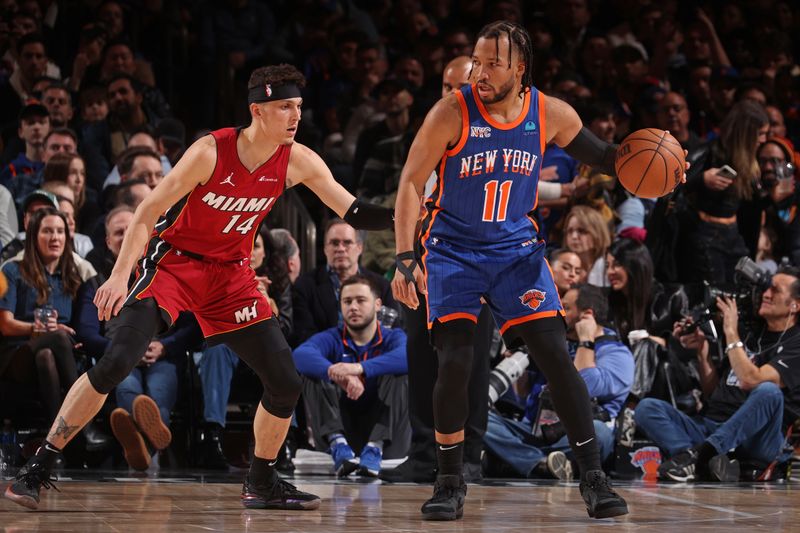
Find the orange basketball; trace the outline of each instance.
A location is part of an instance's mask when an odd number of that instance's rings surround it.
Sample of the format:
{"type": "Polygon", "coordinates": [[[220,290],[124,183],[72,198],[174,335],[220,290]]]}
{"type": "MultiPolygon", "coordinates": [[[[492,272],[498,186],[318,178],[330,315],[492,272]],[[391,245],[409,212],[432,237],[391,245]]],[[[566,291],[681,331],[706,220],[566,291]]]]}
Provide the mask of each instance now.
{"type": "Polygon", "coordinates": [[[682,146],[669,132],[657,129],[649,128],[635,131],[625,138],[616,152],[615,167],[619,180],[628,191],[641,198],[657,198],[668,194],[680,183],[685,170],[685,158],[682,146]]]}

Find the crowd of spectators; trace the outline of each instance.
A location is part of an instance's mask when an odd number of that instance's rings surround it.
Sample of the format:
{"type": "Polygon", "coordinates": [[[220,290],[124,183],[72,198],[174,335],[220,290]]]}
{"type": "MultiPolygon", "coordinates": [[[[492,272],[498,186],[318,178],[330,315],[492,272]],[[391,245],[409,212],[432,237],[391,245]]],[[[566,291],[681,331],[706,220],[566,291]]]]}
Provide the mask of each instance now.
{"type": "MultiPolygon", "coordinates": [[[[658,201],[634,197],[615,180],[573,159],[553,144],[543,156],[537,219],[568,316],[574,361],[605,414],[597,423],[607,460],[618,434],[633,431],[615,419],[626,409],[635,410],[640,437],[652,439],[665,454],[661,477],[732,479],[741,459],[764,465],[785,458],[783,437],[800,413],[800,333],[796,324],[800,293],[800,222],[796,167],[800,162],[799,7],[788,1],[447,0],[424,2],[394,0],[266,1],[7,0],[0,2],[0,245],[9,291],[0,301],[0,388],[13,385],[39,402],[38,420],[3,395],[2,412],[17,428],[51,418],[77,374],[102,356],[109,334],[93,310],[92,295],[110,271],[135,207],[167,175],[191,141],[218,127],[247,124],[246,83],[253,67],[284,62],[297,66],[307,78],[298,140],[318,152],[347,190],[378,203],[393,205],[400,173],[417,127],[434,102],[468,78],[475,33],[491,20],[506,19],[522,24],[533,38],[535,86],[575,107],[587,128],[607,142],[619,142],[639,127],[668,129],[688,152],[687,183],[658,201]],[[749,256],[768,275],[744,289],[739,262],[749,256]],[[747,419],[754,433],[744,440],[736,418],[747,419]]],[[[307,446],[332,453],[338,473],[376,474],[382,453],[403,457],[410,437],[396,416],[409,416],[404,382],[383,378],[408,372],[394,352],[412,334],[388,287],[395,263],[392,233],[361,234],[300,191],[317,228],[323,262],[300,265],[298,238],[268,219],[255,241],[251,265],[292,348],[305,382],[305,404],[298,409],[293,432],[307,446]]],[[[151,398],[165,427],[182,393],[193,394],[186,373],[199,372],[203,401],[201,466],[226,467],[226,410],[239,359],[224,345],[206,348],[189,313],[165,336],[153,340],[141,363],[109,399],[113,405],[131,412],[140,394],[151,398]]],[[[516,475],[566,475],[571,467],[563,440],[536,441],[537,411],[530,409],[546,386],[533,369],[507,397],[522,407],[515,413],[492,411],[484,446],[516,475]]],[[[85,430],[85,447],[95,451],[107,447],[109,427],[102,416],[85,430]]],[[[146,469],[154,447],[149,447],[133,463],[146,469]]],[[[505,350],[486,339],[494,363],[505,350]]]]}

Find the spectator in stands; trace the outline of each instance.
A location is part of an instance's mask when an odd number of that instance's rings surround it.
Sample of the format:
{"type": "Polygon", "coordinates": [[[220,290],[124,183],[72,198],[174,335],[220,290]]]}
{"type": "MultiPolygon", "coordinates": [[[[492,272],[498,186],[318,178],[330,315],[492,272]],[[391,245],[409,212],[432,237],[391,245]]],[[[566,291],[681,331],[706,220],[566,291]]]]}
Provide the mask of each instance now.
{"type": "Polygon", "coordinates": [[[564,220],[564,232],[563,243],[566,248],[580,256],[582,266],[587,275],[587,283],[597,286],[603,287],[607,286],[605,258],[606,251],[611,242],[611,237],[607,223],[597,211],[587,206],[576,205],[572,208],[564,220]]]}
{"type": "Polygon", "coordinates": [[[155,78],[150,63],[140,58],[136,58],[129,42],[125,40],[112,40],[106,45],[101,62],[100,79],[101,83],[111,80],[117,75],[122,74],[132,77],[138,82],[138,89],[141,93],[142,99],[142,106],[152,126],[159,120],[171,115],[171,109],[164,96],[155,84],[155,78]]]}
{"type": "Polygon", "coordinates": [[[563,298],[567,291],[579,283],[585,282],[586,273],[583,269],[580,258],[575,252],[563,248],[553,251],[550,255],[553,277],[559,293],[559,297],[563,298]]]}
{"type": "MultiPolygon", "coordinates": [[[[64,394],[78,377],[71,336],[76,333],[70,326],[73,303],[82,280],[74,261],[67,224],[64,216],[53,207],[43,207],[30,218],[30,228],[25,241],[25,253],[22,259],[9,261],[3,265],[2,270],[8,281],[8,291],[0,300],[0,331],[3,335],[0,363],[0,377],[22,385],[36,385],[48,418],[56,416],[64,394]]],[[[89,448],[102,448],[108,440],[91,425],[84,432],[89,448]]]]}
{"type": "MultiPolygon", "coordinates": [[[[172,118],[162,118],[158,123],[155,129],[155,139],[157,143],[157,151],[162,157],[162,163],[165,156],[170,165],[175,165],[182,155],[186,146],[186,133],[184,124],[179,120],[172,118]]],[[[164,172],[165,174],[170,170],[165,168],[164,172]]]]}
{"type": "Polygon", "coordinates": [[[42,93],[42,102],[49,112],[50,121],[52,128],[70,127],[74,115],[74,111],[71,94],[67,88],[59,82],[55,82],[50,84],[42,93]]]}
{"type": "MultiPolygon", "coordinates": [[[[160,160],[162,168],[162,175],[166,175],[172,168],[172,164],[166,155],[159,148],[159,144],[153,136],[147,131],[139,131],[131,136],[128,142],[127,148],[121,153],[117,159],[116,164],[108,175],[103,183],[103,189],[119,184],[122,179],[120,173],[120,165],[122,165],[127,169],[129,164],[133,164],[134,160],[140,155],[155,156],[160,160]]],[[[130,170],[127,170],[128,173],[126,179],[130,179],[130,170]]],[[[147,176],[141,176],[143,180],[147,176]]]]}
{"type": "Polygon", "coordinates": [[[84,123],[101,122],[106,120],[109,112],[107,96],[107,92],[104,88],[97,86],[92,86],[81,91],[79,97],[79,104],[81,112],[81,118],[84,123]]]}
{"type": "Polygon", "coordinates": [[[27,193],[36,188],[35,186],[29,187],[28,181],[32,180],[34,175],[44,167],[43,156],[45,139],[50,130],[49,114],[46,107],[37,101],[28,102],[19,114],[18,136],[25,142],[25,151],[18,154],[0,173],[0,185],[8,188],[18,205],[27,193]]]}
{"type": "Polygon", "coordinates": [[[755,254],[763,208],[757,197],[756,185],[759,181],[760,174],[756,153],[758,146],[765,141],[769,128],[769,118],[761,105],[745,99],[735,105],[723,122],[719,137],[711,147],[711,153],[706,162],[703,174],[687,182],[686,186],[694,212],[693,227],[687,228],[684,251],[681,255],[685,258],[681,265],[683,273],[681,279],[693,282],[707,281],[712,284],[732,283],[734,267],[740,256],[755,254]],[[726,176],[719,171],[723,165],[728,165],[738,174],[734,177],[726,176]]]}
{"type": "Polygon", "coordinates": [[[304,403],[317,450],[331,452],[337,476],[344,477],[357,470],[359,475],[375,477],[379,474],[384,450],[387,457],[402,457],[406,455],[411,436],[408,418],[406,336],[402,330],[384,327],[377,322],[377,314],[381,303],[377,290],[368,277],[355,275],[341,282],[340,305],[345,325],[332,327],[314,335],[294,350],[293,357],[304,382],[304,403]],[[355,462],[354,449],[361,449],[359,463],[355,462]]]}
{"type": "MultiPolygon", "coordinates": [[[[225,416],[232,380],[239,361],[234,352],[223,343],[205,348],[198,368],[203,388],[204,402],[204,418],[206,426],[204,432],[203,466],[210,468],[227,468],[228,464],[222,448],[223,433],[226,421],[225,416]]],[[[267,299],[284,335],[288,338],[292,332],[292,319],[293,315],[291,283],[288,271],[288,262],[285,256],[281,254],[272,239],[268,228],[263,224],[256,237],[250,258],[250,267],[255,271],[259,289],[267,299]]],[[[281,459],[287,459],[285,448],[281,453],[281,459]]]]}
{"type": "Polygon", "coordinates": [[[59,205],[59,211],[65,216],[72,240],[73,248],[76,254],[84,259],[94,246],[91,240],[87,235],[76,232],[75,210],[72,190],[67,186],[58,182],[50,182],[43,184],[43,190],[48,190],[56,195],[59,205]]]}
{"type": "Polygon", "coordinates": [[[78,227],[83,231],[93,228],[100,215],[100,208],[97,197],[97,193],[92,189],[86,189],[86,169],[83,158],[79,155],[74,153],[57,153],[50,157],[45,167],[43,174],[43,183],[58,182],[67,184],[74,193],[74,207],[78,227]]]}
{"type": "Polygon", "coordinates": [[[45,191],[37,190],[26,196],[22,203],[21,210],[23,217],[23,231],[16,235],[14,239],[5,244],[0,255],[0,263],[4,262],[23,250],[25,241],[25,229],[34,213],[40,209],[47,207],[58,209],[59,205],[55,195],[45,191]]]}
{"type": "MultiPolygon", "coordinates": [[[[36,97],[34,90],[35,81],[43,76],[47,75],[48,61],[45,39],[39,34],[31,33],[20,38],[16,45],[18,67],[8,82],[18,97],[18,101],[24,104],[30,99],[36,97]]],[[[14,106],[14,102],[3,102],[4,105],[10,105],[14,106]]],[[[54,77],[60,77],[60,73],[56,72],[54,77]]]]}
{"type": "MultiPolygon", "coordinates": [[[[633,381],[634,363],[632,353],[619,339],[615,331],[603,326],[608,309],[603,289],[585,284],[568,290],[562,300],[567,326],[567,345],[576,367],[586,384],[590,397],[596,400],[594,427],[599,444],[603,461],[607,461],[614,449],[614,422],[624,404],[633,381]]],[[[553,477],[564,480],[571,480],[574,469],[565,452],[572,454],[567,437],[556,432],[556,427],[542,429],[542,438],[550,442],[537,441],[531,430],[537,423],[540,408],[538,395],[532,394],[528,398],[524,419],[520,421],[510,420],[491,410],[484,442],[492,456],[510,465],[516,475],[524,477],[553,477]]]]}
{"type": "Polygon", "coordinates": [[[270,235],[273,241],[278,254],[286,258],[287,262],[288,275],[290,283],[293,284],[300,275],[302,266],[299,251],[299,247],[296,241],[289,231],[283,228],[274,228],[270,230],[270,235]]]}
{"type": "Polygon", "coordinates": [[[696,353],[706,406],[702,416],[690,417],[674,408],[670,403],[653,399],[643,399],[635,409],[636,425],[670,457],[658,467],[659,478],[680,481],[702,480],[738,481],[740,472],[739,461],[726,456],[733,449],[737,457],[756,461],[764,467],[775,460],[787,460],[783,452],[784,432],[800,412],[800,332],[797,322],[800,305],[800,271],[792,267],[782,267],[772,279],[770,287],[763,293],[758,310],[761,321],[754,329],[739,324],[737,302],[726,297],[718,298],[716,304],[723,316],[724,352],[716,355],[722,358],[722,366],[717,368],[712,353],[718,343],[710,343],[699,328],[690,333],[686,331],[690,321],[676,321],[673,332],[683,347],[696,353]],[[741,334],[740,327],[747,327],[741,334]]]}
{"type": "Polygon", "coordinates": [[[293,337],[295,345],[304,341],[314,334],[343,323],[343,318],[338,304],[340,287],[342,282],[355,274],[360,273],[372,281],[377,288],[382,304],[398,309],[391,293],[391,288],[387,279],[359,267],[359,259],[363,250],[363,236],[343,220],[336,218],[327,223],[324,234],[324,248],[326,263],[299,277],[293,287],[294,331],[293,337]]]}
{"type": "Polygon", "coordinates": [[[0,186],[0,247],[4,247],[14,239],[18,231],[18,222],[16,209],[14,200],[7,188],[0,186]]]}
{"type": "MultiPolygon", "coordinates": [[[[100,59],[107,40],[107,32],[105,26],[93,22],[82,27],[80,33],[77,52],[72,61],[72,72],[66,83],[71,92],[84,94],[86,87],[98,83],[100,59]]],[[[80,106],[83,110],[83,101],[80,106]]]]}

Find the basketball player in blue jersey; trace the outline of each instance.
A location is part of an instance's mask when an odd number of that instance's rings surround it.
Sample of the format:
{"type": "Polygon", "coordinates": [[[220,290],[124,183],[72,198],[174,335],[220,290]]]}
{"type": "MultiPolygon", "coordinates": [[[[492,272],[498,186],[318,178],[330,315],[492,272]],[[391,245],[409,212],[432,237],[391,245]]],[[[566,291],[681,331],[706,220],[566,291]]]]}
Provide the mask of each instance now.
{"type": "MultiPolygon", "coordinates": [[[[522,27],[508,22],[494,22],[481,29],[472,57],[472,84],[439,101],[430,111],[414,141],[401,176],[395,210],[397,269],[392,285],[395,298],[412,308],[419,306],[416,289],[428,296],[428,325],[440,364],[433,396],[438,472],[433,497],[421,507],[424,520],[452,520],[462,517],[466,488],[462,475],[464,424],[467,417],[467,386],[473,353],[473,338],[482,296],[487,301],[509,348],[524,342],[535,362],[547,378],[558,415],[563,422],[581,472],[580,490],[591,517],[604,518],[627,514],[626,500],[613,491],[601,467],[588,393],[567,352],[562,307],[534,220],[528,214],[535,209],[543,151],[550,141],[562,146],[570,155],[613,176],[616,146],[605,144],[583,127],[577,113],[567,104],[532,87],[532,50],[530,37],[522,27]],[[423,186],[434,168],[438,168],[438,183],[427,204],[427,215],[423,224],[423,249],[419,262],[414,253],[414,232],[423,186]]],[[[594,349],[591,342],[581,349],[594,349]]]]}

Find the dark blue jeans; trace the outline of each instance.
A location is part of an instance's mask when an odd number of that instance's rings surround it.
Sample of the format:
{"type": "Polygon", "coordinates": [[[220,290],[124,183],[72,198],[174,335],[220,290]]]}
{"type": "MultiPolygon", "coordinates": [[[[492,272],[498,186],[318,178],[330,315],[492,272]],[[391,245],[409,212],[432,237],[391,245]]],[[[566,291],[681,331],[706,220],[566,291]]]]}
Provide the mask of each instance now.
{"type": "Polygon", "coordinates": [[[215,422],[224,428],[228,400],[230,393],[230,387],[234,372],[240,361],[233,351],[224,344],[206,348],[199,362],[198,367],[201,380],[204,400],[204,418],[206,422],[215,422]]]}
{"type": "Polygon", "coordinates": [[[736,448],[743,457],[769,463],[781,457],[784,438],[782,430],[783,410],[783,394],[776,384],[766,381],[753,389],[744,404],[726,421],[721,423],[702,416],[690,417],[674,408],[671,404],[660,400],[646,398],[637,405],[635,412],[635,422],[656,444],[670,456],[707,441],[721,454],[736,448]]]}
{"type": "Polygon", "coordinates": [[[131,412],[133,400],[140,394],[144,394],[153,399],[158,406],[163,423],[169,425],[170,413],[176,402],[178,385],[177,368],[174,362],[164,359],[160,359],[150,366],[138,366],[116,387],[116,398],[118,406],[131,412]]]}
{"type": "MultiPolygon", "coordinates": [[[[507,419],[494,412],[489,411],[487,430],[483,437],[484,443],[495,455],[501,458],[522,476],[528,477],[535,466],[553,451],[562,451],[571,457],[571,449],[566,435],[552,445],[539,447],[532,444],[532,426],[528,423],[507,419]]],[[[614,431],[604,423],[595,419],[594,424],[595,433],[600,448],[601,460],[605,461],[614,450],[614,431]]]]}

